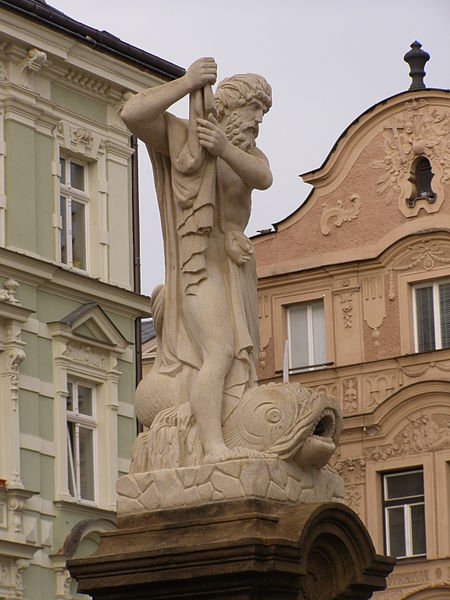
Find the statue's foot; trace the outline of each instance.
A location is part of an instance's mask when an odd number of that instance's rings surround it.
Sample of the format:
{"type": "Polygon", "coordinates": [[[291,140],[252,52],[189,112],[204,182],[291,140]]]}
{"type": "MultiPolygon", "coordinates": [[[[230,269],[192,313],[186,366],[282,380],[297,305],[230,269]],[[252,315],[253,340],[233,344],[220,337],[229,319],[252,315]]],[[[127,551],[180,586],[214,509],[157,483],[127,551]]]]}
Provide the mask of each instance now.
{"type": "Polygon", "coordinates": [[[242,459],[265,459],[276,458],[276,455],[244,447],[237,447],[233,448],[224,448],[220,453],[214,454],[206,454],[203,460],[203,464],[214,464],[227,461],[242,459]]]}

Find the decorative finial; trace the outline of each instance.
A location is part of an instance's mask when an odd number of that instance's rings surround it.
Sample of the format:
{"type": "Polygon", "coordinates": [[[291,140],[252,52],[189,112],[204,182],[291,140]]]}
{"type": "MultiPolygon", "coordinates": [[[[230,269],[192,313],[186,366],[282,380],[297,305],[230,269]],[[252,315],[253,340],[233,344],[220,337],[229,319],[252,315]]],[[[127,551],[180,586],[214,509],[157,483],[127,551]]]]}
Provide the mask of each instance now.
{"type": "Polygon", "coordinates": [[[421,49],[422,45],[418,41],[414,41],[411,45],[411,50],[405,54],[404,59],[409,65],[410,69],[410,73],[409,74],[412,80],[409,90],[414,90],[425,89],[426,87],[423,80],[426,74],[424,68],[426,62],[430,59],[430,55],[425,51],[421,49]]]}

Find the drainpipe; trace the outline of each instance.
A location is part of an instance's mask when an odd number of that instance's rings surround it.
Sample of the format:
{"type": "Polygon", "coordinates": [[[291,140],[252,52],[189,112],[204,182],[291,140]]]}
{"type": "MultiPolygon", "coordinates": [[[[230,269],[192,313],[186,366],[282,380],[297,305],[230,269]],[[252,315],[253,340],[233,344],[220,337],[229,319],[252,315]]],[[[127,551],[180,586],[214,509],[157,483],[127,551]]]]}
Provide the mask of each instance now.
{"type": "MultiPolygon", "coordinates": [[[[133,240],[133,270],[134,292],[140,294],[141,292],[141,269],[140,246],[140,239],[139,198],[138,158],[138,142],[136,136],[131,136],[130,142],[133,152],[131,159],[132,193],[132,218],[133,240]]],[[[141,344],[141,319],[139,316],[135,322],[136,365],[136,387],[142,378],[142,366],[141,357],[142,353],[141,344]]]]}

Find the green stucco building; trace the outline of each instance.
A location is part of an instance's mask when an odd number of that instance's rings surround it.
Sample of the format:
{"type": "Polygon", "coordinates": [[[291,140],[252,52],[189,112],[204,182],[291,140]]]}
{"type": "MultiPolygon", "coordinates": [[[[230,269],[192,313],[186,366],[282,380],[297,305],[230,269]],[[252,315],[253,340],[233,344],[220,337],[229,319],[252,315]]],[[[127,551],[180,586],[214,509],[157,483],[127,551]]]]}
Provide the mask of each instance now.
{"type": "Polygon", "coordinates": [[[133,400],[136,378],[136,319],[149,311],[146,299],[139,295],[137,181],[133,141],[118,114],[128,95],[181,75],[183,69],[73,20],[40,0],[0,0],[0,599],[48,600],[78,598],[66,568],[66,559],[93,551],[99,532],[115,528],[115,483],[118,476],[128,471],[130,452],[136,433],[133,400]]]}

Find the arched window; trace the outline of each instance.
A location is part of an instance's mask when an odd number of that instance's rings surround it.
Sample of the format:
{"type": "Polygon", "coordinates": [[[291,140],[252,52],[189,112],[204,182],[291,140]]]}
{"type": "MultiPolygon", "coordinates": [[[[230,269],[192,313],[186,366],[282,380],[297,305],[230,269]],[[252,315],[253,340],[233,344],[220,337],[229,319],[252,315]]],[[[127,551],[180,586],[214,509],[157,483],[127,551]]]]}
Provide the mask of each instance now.
{"type": "Polygon", "coordinates": [[[414,164],[411,179],[413,186],[413,193],[407,201],[409,207],[413,208],[418,200],[426,199],[430,203],[434,203],[436,199],[436,195],[432,189],[431,183],[433,176],[431,165],[428,159],[424,157],[420,157],[414,164]]]}

